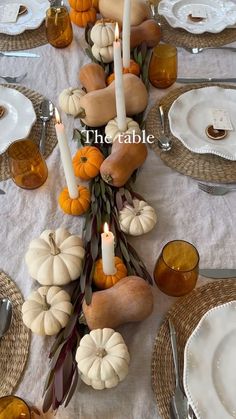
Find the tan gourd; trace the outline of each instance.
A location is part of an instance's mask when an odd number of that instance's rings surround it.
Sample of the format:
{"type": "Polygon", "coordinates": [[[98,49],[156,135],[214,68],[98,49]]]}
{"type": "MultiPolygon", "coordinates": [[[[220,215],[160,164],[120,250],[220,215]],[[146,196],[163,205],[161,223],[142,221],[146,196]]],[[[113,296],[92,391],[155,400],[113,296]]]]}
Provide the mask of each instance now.
{"type": "MultiPolygon", "coordinates": [[[[122,25],[123,15],[124,0],[118,0],[114,1],[108,0],[99,0],[99,7],[101,15],[105,18],[114,19],[122,25]]],[[[151,11],[146,0],[131,0],[131,25],[138,25],[145,20],[151,17],[151,11]]]]}
{"type": "Polygon", "coordinates": [[[104,70],[99,64],[93,63],[88,63],[81,68],[79,74],[79,79],[82,85],[86,90],[88,92],[101,89],[106,88],[106,75],[104,70]]]}
{"type": "Polygon", "coordinates": [[[106,290],[94,292],[93,295],[91,304],[88,306],[84,300],[83,307],[83,312],[88,326],[91,330],[99,328],[110,327],[114,329],[125,323],[142,321],[150,315],[153,308],[153,297],[150,285],[140,277],[134,276],[130,276],[122,279],[112,287],[106,290]]]}
{"type": "MultiPolygon", "coordinates": [[[[104,160],[100,168],[100,172],[102,177],[104,181],[111,185],[116,187],[120,187],[124,186],[131,176],[133,172],[143,164],[147,156],[147,146],[143,143],[138,143],[130,142],[128,143],[122,142],[128,140],[128,136],[121,137],[115,141],[112,146],[111,154],[104,160]]],[[[131,136],[129,141],[135,141],[136,136],[131,136]]]]}
{"type": "MultiPolygon", "coordinates": [[[[90,127],[97,127],[105,125],[111,120],[116,117],[115,83],[115,80],[106,88],[90,92],[81,98],[80,105],[82,112],[80,116],[83,122],[90,127]]],[[[148,94],[145,86],[139,77],[132,74],[123,74],[126,109],[127,116],[132,116],[144,111],[148,102],[148,94]]]]}
{"type": "Polygon", "coordinates": [[[141,23],[140,25],[131,27],[131,31],[130,38],[131,48],[134,48],[138,46],[143,42],[147,43],[147,47],[152,48],[158,44],[160,40],[161,34],[161,29],[157,22],[153,19],[149,19],[141,23]]]}

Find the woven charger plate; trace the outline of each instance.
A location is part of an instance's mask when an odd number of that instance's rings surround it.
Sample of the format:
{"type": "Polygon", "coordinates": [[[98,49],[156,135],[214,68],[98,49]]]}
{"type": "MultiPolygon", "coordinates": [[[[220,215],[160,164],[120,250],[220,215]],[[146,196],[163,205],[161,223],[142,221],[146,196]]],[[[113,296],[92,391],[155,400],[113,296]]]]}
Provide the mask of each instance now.
{"type": "Polygon", "coordinates": [[[4,337],[0,339],[0,397],[11,394],[14,390],[20,379],[25,367],[28,356],[30,340],[30,334],[29,329],[27,329],[22,320],[21,308],[24,301],[22,296],[19,290],[15,284],[7,275],[0,271],[0,298],[8,298],[11,300],[13,307],[13,314],[10,328],[4,337]]]}
{"type": "Polygon", "coordinates": [[[45,23],[43,23],[39,28],[32,30],[28,30],[20,34],[15,36],[4,34],[0,34],[0,51],[13,51],[29,49],[37,47],[44,45],[48,43],[46,36],[45,23]]]}
{"type": "MultiPolygon", "coordinates": [[[[175,137],[171,134],[168,119],[168,112],[173,102],[182,94],[190,90],[205,87],[209,87],[209,83],[198,83],[179,88],[173,90],[155,104],[148,114],[146,122],[146,127],[147,135],[151,134],[155,136],[155,140],[151,147],[163,161],[166,165],[183,174],[199,180],[223,183],[232,183],[236,182],[236,161],[231,161],[215,155],[194,153],[189,150],[175,137]],[[162,104],[164,110],[165,116],[166,133],[173,141],[173,146],[170,152],[166,152],[160,151],[158,144],[158,139],[161,135],[161,127],[158,109],[159,104],[162,104]]],[[[235,86],[232,86],[223,84],[211,83],[210,86],[219,86],[230,89],[235,89],[235,86]]]]}
{"type": "Polygon", "coordinates": [[[203,286],[195,290],[186,296],[181,298],[177,302],[168,313],[166,318],[160,329],[156,338],[154,348],[152,360],[152,385],[160,415],[164,419],[169,419],[170,415],[169,406],[171,397],[174,393],[175,383],[173,360],[168,323],[168,317],[172,319],[176,329],[181,375],[183,371],[184,348],[188,339],[205,313],[212,308],[236,299],[236,279],[227,280],[216,281],[203,286]]]}
{"type": "MultiPolygon", "coordinates": [[[[37,116],[37,120],[30,133],[28,137],[32,139],[38,144],[39,144],[42,127],[42,122],[39,117],[40,105],[44,97],[40,94],[34,91],[23,86],[16,85],[10,84],[4,84],[5,87],[13,88],[17,90],[23,94],[30,99],[34,107],[37,116]]],[[[47,131],[45,145],[45,156],[46,158],[50,155],[54,148],[57,143],[57,139],[55,129],[55,124],[52,118],[47,124],[47,131]]],[[[4,152],[0,157],[0,181],[10,178],[10,174],[9,170],[7,152],[4,152]]]]}
{"type": "Polygon", "coordinates": [[[226,29],[219,33],[192,34],[183,29],[179,28],[175,28],[171,27],[163,16],[159,15],[156,17],[161,26],[161,37],[162,41],[174,45],[181,47],[185,47],[192,48],[196,47],[200,48],[209,47],[216,47],[228,44],[236,40],[236,29],[226,29]]]}

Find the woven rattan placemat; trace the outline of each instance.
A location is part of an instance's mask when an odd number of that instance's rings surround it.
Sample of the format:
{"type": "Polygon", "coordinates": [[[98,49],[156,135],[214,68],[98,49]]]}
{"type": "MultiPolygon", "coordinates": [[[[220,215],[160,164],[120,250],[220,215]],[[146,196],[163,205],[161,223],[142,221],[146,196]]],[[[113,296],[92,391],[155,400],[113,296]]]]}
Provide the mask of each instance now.
{"type": "MultiPolygon", "coordinates": [[[[148,114],[146,122],[146,128],[147,134],[151,134],[155,136],[155,140],[151,147],[163,161],[166,165],[183,174],[199,180],[216,182],[221,183],[232,183],[236,182],[236,161],[230,161],[215,155],[194,153],[190,151],[175,137],[171,134],[168,119],[168,112],[173,102],[183,93],[193,89],[209,86],[209,84],[203,84],[199,83],[174,89],[154,105],[148,114]],[[171,151],[167,152],[160,151],[158,144],[158,138],[160,138],[161,132],[160,118],[158,112],[158,107],[161,102],[165,114],[166,134],[172,138],[173,144],[171,151]]],[[[221,86],[227,88],[233,89],[236,87],[234,86],[210,83],[211,86],[221,86]]]]}
{"type": "Polygon", "coordinates": [[[175,28],[171,27],[163,16],[157,15],[156,18],[161,26],[161,40],[166,43],[169,43],[181,47],[187,47],[192,48],[196,47],[200,48],[207,47],[216,47],[228,44],[236,40],[236,29],[226,29],[219,33],[210,33],[196,34],[192,34],[183,29],[179,28],[175,28]]]}
{"type": "Polygon", "coordinates": [[[207,311],[214,307],[236,299],[236,279],[218,281],[218,280],[198,288],[186,296],[179,299],[177,303],[172,307],[161,327],[155,340],[152,362],[152,385],[160,415],[162,419],[170,419],[169,405],[171,396],[173,394],[175,384],[173,360],[169,333],[168,320],[169,316],[173,321],[177,332],[178,350],[181,374],[183,370],[183,364],[184,348],[187,341],[202,317],[207,311]]]}
{"type": "Polygon", "coordinates": [[[3,336],[0,340],[0,397],[11,394],[19,381],[23,372],[27,361],[30,341],[30,336],[29,329],[27,329],[22,320],[21,308],[24,301],[22,296],[19,290],[15,284],[7,275],[0,271],[0,298],[9,298],[13,306],[13,314],[10,328],[4,337],[3,336]]]}
{"type": "MultiPolygon", "coordinates": [[[[6,87],[13,88],[17,90],[23,94],[32,101],[37,116],[37,120],[30,133],[29,136],[31,138],[38,144],[39,144],[42,127],[42,123],[39,117],[39,113],[40,105],[44,97],[40,94],[34,91],[23,86],[9,84],[5,84],[6,87]]],[[[45,146],[45,156],[46,158],[50,155],[54,148],[57,143],[57,139],[55,129],[55,123],[53,117],[47,124],[47,130],[45,146]]],[[[9,170],[8,163],[7,153],[5,151],[0,157],[0,181],[8,179],[10,176],[9,170]]]]}
{"type": "Polygon", "coordinates": [[[48,43],[46,36],[45,27],[45,22],[39,28],[32,30],[28,30],[19,35],[11,36],[13,35],[0,34],[0,51],[13,51],[30,49],[44,45],[48,43]]]}

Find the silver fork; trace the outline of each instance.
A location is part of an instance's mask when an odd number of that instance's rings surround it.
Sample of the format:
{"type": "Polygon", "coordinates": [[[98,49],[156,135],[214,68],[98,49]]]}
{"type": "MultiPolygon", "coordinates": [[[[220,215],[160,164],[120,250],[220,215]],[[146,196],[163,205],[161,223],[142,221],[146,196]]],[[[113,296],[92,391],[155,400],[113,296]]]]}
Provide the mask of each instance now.
{"type": "Polygon", "coordinates": [[[158,140],[158,144],[159,148],[163,151],[170,151],[172,147],[172,140],[166,136],[165,131],[165,122],[164,113],[162,105],[159,105],[159,109],[158,107],[160,117],[161,125],[161,136],[158,140]]]}
{"type": "Polygon", "coordinates": [[[198,184],[198,188],[203,191],[209,194],[214,195],[220,195],[218,196],[224,195],[232,191],[236,190],[236,185],[235,187],[231,187],[214,185],[209,185],[199,182],[198,184]]]}
{"type": "Polygon", "coordinates": [[[6,76],[0,76],[0,79],[2,79],[8,83],[20,83],[27,75],[27,73],[24,74],[19,76],[14,77],[6,76]]]}
{"type": "Polygon", "coordinates": [[[184,49],[189,52],[193,54],[197,54],[205,51],[206,50],[214,49],[223,50],[230,52],[236,52],[236,48],[234,47],[226,47],[222,46],[220,47],[205,47],[201,48],[195,47],[191,48],[185,47],[184,49]]]}

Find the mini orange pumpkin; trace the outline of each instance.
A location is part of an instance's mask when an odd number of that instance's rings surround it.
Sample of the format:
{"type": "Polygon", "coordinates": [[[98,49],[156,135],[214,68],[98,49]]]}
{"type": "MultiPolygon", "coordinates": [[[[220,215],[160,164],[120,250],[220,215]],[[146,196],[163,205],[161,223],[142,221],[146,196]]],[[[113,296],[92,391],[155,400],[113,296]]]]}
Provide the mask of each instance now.
{"type": "MultiPolygon", "coordinates": [[[[130,67],[128,68],[123,68],[123,74],[131,73],[138,76],[140,75],[140,67],[138,63],[131,59],[130,62],[130,67]]],[[[106,80],[107,84],[108,85],[109,85],[113,82],[115,78],[115,74],[113,73],[109,75],[106,80]]]]}
{"type": "Polygon", "coordinates": [[[63,189],[61,193],[60,194],[58,201],[60,206],[65,213],[72,215],[76,215],[76,216],[84,214],[88,209],[89,208],[91,199],[89,190],[85,187],[81,186],[78,186],[78,191],[79,193],[78,198],[74,199],[70,198],[68,190],[68,188],[63,189]]]}
{"type": "Polygon", "coordinates": [[[104,274],[103,270],[103,266],[102,259],[99,259],[95,264],[95,268],[94,272],[93,281],[97,288],[102,289],[107,289],[111,287],[116,284],[119,280],[127,276],[127,269],[123,262],[119,257],[115,257],[115,261],[116,273],[113,275],[108,275],[104,274]]]}
{"type": "Polygon", "coordinates": [[[92,2],[93,4],[92,0],[69,0],[69,3],[72,8],[78,12],[81,12],[86,11],[92,7],[93,6],[92,2]]]}
{"type": "Polygon", "coordinates": [[[99,13],[99,0],[92,0],[92,7],[94,7],[99,13]]]}
{"type": "Polygon", "coordinates": [[[104,159],[103,155],[99,149],[93,146],[85,146],[78,150],[76,154],[73,158],[73,164],[75,175],[80,178],[84,180],[88,180],[96,177],[99,173],[100,167],[104,159]]]}
{"type": "Polygon", "coordinates": [[[72,9],[70,11],[70,18],[72,22],[78,26],[82,27],[86,27],[88,23],[95,23],[96,19],[96,9],[92,7],[89,10],[81,12],[77,12],[76,10],[72,9]]]}

